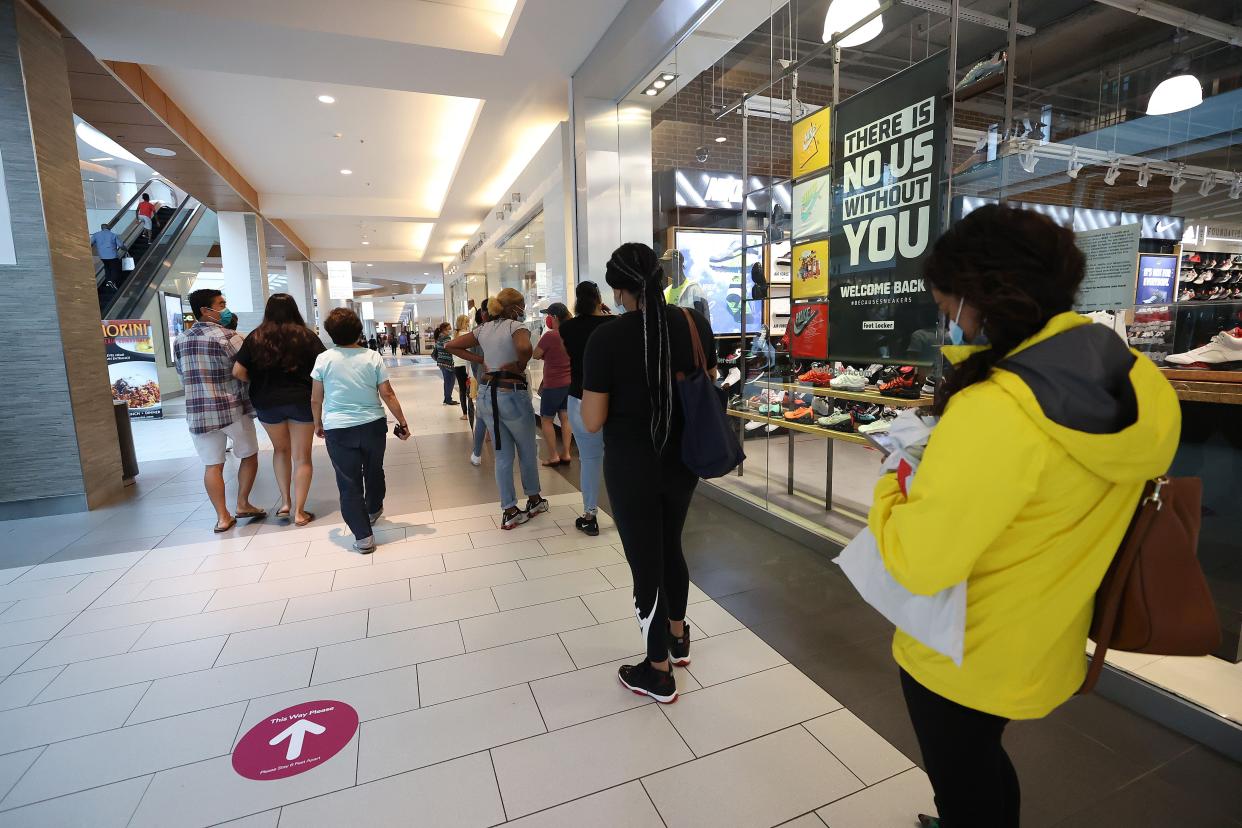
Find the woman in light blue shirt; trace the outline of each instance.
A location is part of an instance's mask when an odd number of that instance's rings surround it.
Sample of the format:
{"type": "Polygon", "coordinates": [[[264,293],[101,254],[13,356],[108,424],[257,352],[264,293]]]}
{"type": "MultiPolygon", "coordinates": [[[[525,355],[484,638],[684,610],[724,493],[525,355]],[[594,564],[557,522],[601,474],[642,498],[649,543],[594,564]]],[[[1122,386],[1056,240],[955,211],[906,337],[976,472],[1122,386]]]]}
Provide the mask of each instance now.
{"type": "Polygon", "coordinates": [[[380,354],[358,343],[363,324],[352,310],[337,307],[328,316],[323,325],[336,347],[319,354],[311,373],[313,382],[311,402],[316,434],[324,439],[336,474],[343,519],[355,537],[354,548],[365,555],[375,550],[373,525],[382,514],[385,491],[383,464],[387,434],[385,404],[399,423],[394,435],[403,440],[409,437],[408,426],[380,354]]]}

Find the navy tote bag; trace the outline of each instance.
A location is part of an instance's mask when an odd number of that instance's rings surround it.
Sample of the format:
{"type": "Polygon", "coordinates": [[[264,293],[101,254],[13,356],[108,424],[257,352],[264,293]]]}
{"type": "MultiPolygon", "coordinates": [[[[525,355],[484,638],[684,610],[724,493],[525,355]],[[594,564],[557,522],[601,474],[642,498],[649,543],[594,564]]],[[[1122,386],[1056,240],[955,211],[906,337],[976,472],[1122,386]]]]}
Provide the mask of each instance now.
{"type": "Polygon", "coordinates": [[[695,369],[688,373],[677,372],[677,384],[684,415],[682,446],[682,460],[685,466],[701,478],[707,479],[721,477],[736,468],[746,458],[743,449],[725,411],[725,399],[707,374],[705,354],[697,327],[688,309],[682,308],[687,323],[695,361],[695,369]]]}

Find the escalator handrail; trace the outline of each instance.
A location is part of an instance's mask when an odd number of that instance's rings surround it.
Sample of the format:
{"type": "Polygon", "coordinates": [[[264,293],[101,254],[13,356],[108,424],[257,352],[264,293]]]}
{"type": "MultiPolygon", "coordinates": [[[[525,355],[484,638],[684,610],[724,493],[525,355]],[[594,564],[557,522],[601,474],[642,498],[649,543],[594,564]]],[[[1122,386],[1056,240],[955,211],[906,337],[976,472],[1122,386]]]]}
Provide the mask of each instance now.
{"type": "Polygon", "coordinates": [[[175,198],[175,191],[171,183],[161,178],[152,178],[147,181],[126,203],[114,216],[107,224],[108,229],[112,229],[116,224],[120,222],[147,190],[153,185],[157,183],[162,184],[168,188],[175,198]]]}
{"type": "Polygon", "coordinates": [[[161,229],[158,238],[153,238],[148,248],[144,253],[141,259],[135,262],[135,274],[147,262],[150,257],[165,239],[167,235],[177,222],[177,218],[182,215],[188,204],[193,198],[187,195],[176,208],[173,214],[161,229]]]}
{"type": "MultiPolygon", "coordinates": [[[[129,318],[146,306],[142,299],[171,267],[178,251],[184,245],[207,211],[206,206],[197,202],[185,210],[179,209],[175,217],[169,221],[159,239],[143,257],[143,265],[136,265],[125,285],[110,301],[104,310],[105,318],[129,318]],[[149,272],[143,275],[143,271],[147,262],[152,262],[149,272]],[[157,264],[168,254],[168,260],[162,267],[157,264]],[[159,249],[159,255],[152,260],[152,255],[159,249]],[[141,288],[135,287],[140,281],[144,283],[141,288]],[[176,217],[182,217],[179,223],[176,217]]],[[[183,209],[193,197],[188,196],[181,202],[183,209]]]]}
{"type": "MultiPolygon", "coordinates": [[[[121,241],[120,248],[125,251],[126,256],[135,239],[142,231],[142,225],[135,219],[130,225],[123,229],[119,236],[121,241]]],[[[96,270],[96,283],[97,289],[103,286],[106,279],[106,268],[100,258],[96,270]]],[[[173,216],[161,230],[161,237],[166,229],[173,224],[177,213],[190,201],[191,197],[187,195],[175,209],[173,216]]],[[[157,244],[159,240],[153,239],[148,247],[147,254],[157,244]]],[[[124,216],[118,215],[113,221],[118,221],[124,216]]],[[[135,262],[135,272],[138,268],[140,262],[135,262]]]]}

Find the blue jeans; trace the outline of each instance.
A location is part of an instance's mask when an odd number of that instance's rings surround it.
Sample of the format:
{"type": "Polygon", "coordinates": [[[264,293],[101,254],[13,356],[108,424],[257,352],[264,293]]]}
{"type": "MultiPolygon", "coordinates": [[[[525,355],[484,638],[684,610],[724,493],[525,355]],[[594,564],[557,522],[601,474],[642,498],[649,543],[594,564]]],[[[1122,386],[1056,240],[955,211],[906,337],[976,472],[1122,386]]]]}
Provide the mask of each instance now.
{"type": "Polygon", "coordinates": [[[442,374],[444,395],[443,400],[444,404],[455,404],[453,397],[453,392],[456,381],[456,375],[453,369],[441,366],[440,370],[442,374]]]}
{"type": "Polygon", "coordinates": [[[580,481],[584,513],[594,513],[597,508],[603,467],[604,441],[602,430],[596,433],[591,433],[587,431],[583,422],[581,412],[582,401],[571,395],[568,399],[568,413],[574,437],[577,442],[581,466],[580,481]]]}
{"type": "Polygon", "coordinates": [[[472,456],[481,457],[486,434],[486,426],[481,411],[482,393],[481,391],[475,407],[476,416],[473,428],[473,441],[472,456]]]}
{"type": "Polygon", "coordinates": [[[514,456],[516,451],[523,488],[527,496],[539,495],[540,487],[535,416],[529,391],[500,391],[497,395],[500,434],[496,434],[493,416],[493,404],[490,386],[481,386],[477,402],[477,415],[492,436],[493,446],[498,446],[495,461],[495,474],[503,510],[518,505],[513,476],[514,456]]]}

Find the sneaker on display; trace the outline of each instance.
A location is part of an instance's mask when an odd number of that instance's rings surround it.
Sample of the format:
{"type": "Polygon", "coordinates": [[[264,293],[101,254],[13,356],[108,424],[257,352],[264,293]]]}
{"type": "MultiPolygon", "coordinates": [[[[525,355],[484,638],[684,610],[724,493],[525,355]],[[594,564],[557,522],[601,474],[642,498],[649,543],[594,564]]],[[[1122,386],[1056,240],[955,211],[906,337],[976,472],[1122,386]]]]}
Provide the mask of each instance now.
{"type": "Polygon", "coordinates": [[[866,386],[866,377],[859,371],[852,368],[848,368],[830,381],[830,387],[835,390],[855,392],[862,391],[866,386]]]}
{"type": "Polygon", "coordinates": [[[650,697],[661,703],[666,704],[675,702],[678,696],[672,670],[664,671],[654,668],[648,660],[635,665],[622,666],[618,669],[618,676],[621,684],[636,694],[650,697]]]}
{"type": "Polygon", "coordinates": [[[1164,359],[1168,364],[1184,367],[1197,367],[1220,370],[1236,370],[1242,367],[1242,326],[1234,329],[1217,333],[1208,343],[1198,348],[1179,354],[1170,354],[1164,359]]]}
{"type": "Polygon", "coordinates": [[[817,396],[813,399],[811,406],[815,415],[820,416],[827,416],[833,413],[834,409],[832,404],[825,397],[817,396]]]}
{"type": "Polygon", "coordinates": [[[819,418],[817,422],[821,426],[830,430],[849,433],[855,430],[852,417],[849,413],[843,412],[839,412],[828,416],[819,418]]]}
{"type": "Polygon", "coordinates": [[[930,375],[925,378],[922,388],[920,390],[921,396],[934,396],[937,388],[937,382],[935,376],[930,375]]]}
{"type": "Polygon", "coordinates": [[[859,426],[857,431],[862,434],[871,434],[887,432],[891,426],[891,421],[887,419],[879,419],[871,423],[859,426]]]}
{"type": "Polygon", "coordinates": [[[908,399],[914,399],[920,396],[920,387],[916,382],[917,378],[913,368],[909,365],[899,368],[895,377],[879,386],[880,395],[908,399]]]}
{"type": "Polygon", "coordinates": [[[784,419],[791,422],[809,423],[814,420],[814,411],[809,407],[799,407],[785,413],[784,419]]]}
{"type": "Polygon", "coordinates": [[[679,638],[673,635],[670,628],[668,635],[668,644],[670,659],[675,666],[685,666],[690,664],[690,623],[684,623],[683,635],[679,638]]]}

